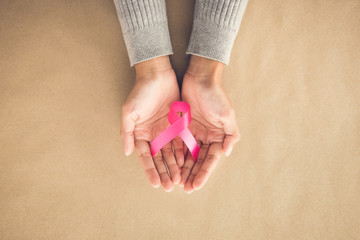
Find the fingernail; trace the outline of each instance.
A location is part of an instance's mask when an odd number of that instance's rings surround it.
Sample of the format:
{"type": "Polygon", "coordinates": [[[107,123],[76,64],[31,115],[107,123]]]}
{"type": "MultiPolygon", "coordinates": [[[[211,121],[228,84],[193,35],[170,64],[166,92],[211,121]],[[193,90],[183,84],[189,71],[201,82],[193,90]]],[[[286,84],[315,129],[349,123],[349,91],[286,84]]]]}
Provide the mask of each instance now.
{"type": "Polygon", "coordinates": [[[175,184],[179,184],[181,180],[180,176],[179,178],[175,178],[174,183],[175,184]]]}
{"type": "Polygon", "coordinates": [[[226,156],[229,156],[231,153],[233,149],[233,147],[229,147],[225,153],[226,156]]]}
{"type": "Polygon", "coordinates": [[[169,188],[171,189],[164,189],[165,192],[172,192],[174,188],[169,188]]]}
{"type": "Polygon", "coordinates": [[[194,180],[193,187],[196,191],[197,190],[201,189],[201,185],[196,184],[196,183],[194,180]]]}
{"type": "Polygon", "coordinates": [[[172,179],[172,180],[174,184],[178,184],[180,182],[180,178],[176,178],[172,179]]]}
{"type": "Polygon", "coordinates": [[[128,156],[132,153],[128,150],[125,150],[125,155],[128,156]]]}

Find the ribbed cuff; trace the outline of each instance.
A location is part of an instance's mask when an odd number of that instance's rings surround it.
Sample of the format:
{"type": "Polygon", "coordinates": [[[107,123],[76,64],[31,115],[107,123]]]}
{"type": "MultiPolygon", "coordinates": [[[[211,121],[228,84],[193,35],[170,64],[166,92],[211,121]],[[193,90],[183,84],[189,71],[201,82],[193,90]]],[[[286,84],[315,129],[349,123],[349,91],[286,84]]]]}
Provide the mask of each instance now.
{"type": "Polygon", "coordinates": [[[231,51],[236,34],[236,31],[229,29],[223,28],[216,26],[210,22],[199,20],[194,20],[193,27],[188,47],[186,54],[192,54],[197,55],[219,61],[227,65],[229,64],[231,51]]]}
{"type": "Polygon", "coordinates": [[[173,54],[167,22],[164,23],[134,31],[131,31],[123,34],[130,61],[130,67],[137,63],[141,62],[160,56],[169,55],[173,54]]]}
{"type": "Polygon", "coordinates": [[[240,24],[246,5],[247,1],[233,0],[197,0],[195,7],[193,26],[188,48],[186,52],[188,54],[192,54],[201,56],[222,62],[227,65],[229,64],[231,52],[240,24]]]}
{"type": "Polygon", "coordinates": [[[173,54],[168,26],[165,2],[164,0],[114,0],[120,23],[131,66],[137,63],[141,62],[160,56],[169,55],[173,54]]]}

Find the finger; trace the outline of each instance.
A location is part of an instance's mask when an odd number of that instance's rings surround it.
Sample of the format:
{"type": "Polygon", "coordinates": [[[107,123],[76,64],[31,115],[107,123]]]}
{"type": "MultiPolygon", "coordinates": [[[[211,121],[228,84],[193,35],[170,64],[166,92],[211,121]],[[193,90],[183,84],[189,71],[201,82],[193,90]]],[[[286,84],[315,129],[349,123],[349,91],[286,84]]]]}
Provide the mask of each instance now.
{"type": "Polygon", "coordinates": [[[217,164],[220,159],[222,151],[222,143],[212,143],[209,148],[207,155],[200,169],[193,182],[193,187],[198,190],[199,189],[205,184],[209,177],[209,176],[213,171],[217,164]]]}
{"type": "Polygon", "coordinates": [[[209,144],[203,144],[200,149],[200,150],[197,161],[191,171],[191,173],[186,181],[184,186],[184,190],[190,190],[194,189],[193,184],[193,182],[201,167],[204,161],[207,154],[209,148],[209,144]]]}
{"type": "Polygon", "coordinates": [[[185,190],[185,184],[189,176],[194,165],[194,161],[190,152],[191,151],[188,151],[184,165],[181,170],[181,180],[179,184],[179,185],[184,186],[184,190],[188,193],[191,193],[193,189],[187,188],[185,190]]]}
{"type": "Polygon", "coordinates": [[[126,156],[128,156],[133,152],[134,146],[134,131],[136,119],[135,113],[131,113],[123,107],[122,116],[121,130],[120,131],[121,136],[124,146],[124,151],[126,156]]]}
{"type": "MultiPolygon", "coordinates": [[[[178,136],[172,140],[172,142],[174,149],[176,161],[179,167],[181,168],[184,164],[184,160],[186,152],[186,147],[184,147],[184,143],[180,137],[178,136]]],[[[178,116],[181,117],[182,114],[181,113],[177,113],[181,115],[178,116]]]]}
{"type": "Polygon", "coordinates": [[[180,171],[175,159],[171,144],[170,142],[163,147],[161,151],[170,173],[172,182],[175,184],[177,184],[179,183],[181,179],[180,175],[180,171]]]}
{"type": "Polygon", "coordinates": [[[144,140],[136,140],[135,143],[135,147],[138,157],[147,177],[149,180],[151,185],[156,188],[160,186],[161,180],[160,182],[160,177],[155,167],[153,160],[151,156],[149,144],[144,140]]]}
{"type": "Polygon", "coordinates": [[[170,192],[173,190],[174,186],[173,182],[171,180],[167,171],[167,169],[163,160],[163,157],[161,151],[159,151],[153,156],[153,160],[156,168],[161,180],[161,184],[163,188],[166,192],[170,192]]]}
{"type": "Polygon", "coordinates": [[[175,156],[178,167],[182,167],[184,164],[184,157],[183,146],[183,142],[180,137],[177,137],[173,139],[172,143],[174,147],[175,156]]]}

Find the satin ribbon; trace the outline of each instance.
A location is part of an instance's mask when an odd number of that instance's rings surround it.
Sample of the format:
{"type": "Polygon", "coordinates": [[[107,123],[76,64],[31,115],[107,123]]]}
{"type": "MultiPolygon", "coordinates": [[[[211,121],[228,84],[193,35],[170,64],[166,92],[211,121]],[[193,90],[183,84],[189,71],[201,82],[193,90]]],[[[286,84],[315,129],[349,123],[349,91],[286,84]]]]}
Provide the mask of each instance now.
{"type": "Polygon", "coordinates": [[[171,125],[158,136],[151,142],[151,151],[152,157],[162,148],[168,143],[172,141],[178,135],[184,142],[188,148],[195,162],[196,162],[200,149],[194,137],[191,133],[188,127],[191,121],[191,116],[190,105],[185,102],[179,101],[175,101],[172,105],[168,114],[168,119],[171,125]],[[177,116],[177,112],[181,112],[183,113],[182,117],[177,116]]]}

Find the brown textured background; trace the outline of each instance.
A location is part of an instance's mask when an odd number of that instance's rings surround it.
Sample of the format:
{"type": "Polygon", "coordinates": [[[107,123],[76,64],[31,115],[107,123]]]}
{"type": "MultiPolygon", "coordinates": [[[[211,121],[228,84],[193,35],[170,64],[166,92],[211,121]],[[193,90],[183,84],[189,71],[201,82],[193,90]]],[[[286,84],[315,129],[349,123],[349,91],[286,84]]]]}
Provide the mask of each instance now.
{"type": "MultiPolygon", "coordinates": [[[[329,1],[297,0],[283,1],[250,0],[232,54],[231,62],[224,75],[225,86],[235,106],[243,138],[229,158],[224,157],[204,188],[190,195],[185,194],[179,186],[170,194],[150,186],[135,155],[124,158],[119,137],[121,105],[134,82],[134,69],[130,68],[115,8],[111,0],[101,1],[92,0],[58,1],[43,0],[23,1],[0,0],[0,239],[111,239],[349,239],[360,239],[360,4],[359,0],[329,1]]],[[[191,29],[193,0],[168,0],[167,4],[171,36],[175,53],[171,58],[180,80],[189,59],[184,54],[191,29]]]]}

